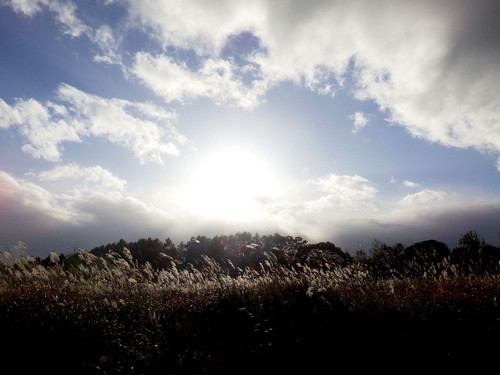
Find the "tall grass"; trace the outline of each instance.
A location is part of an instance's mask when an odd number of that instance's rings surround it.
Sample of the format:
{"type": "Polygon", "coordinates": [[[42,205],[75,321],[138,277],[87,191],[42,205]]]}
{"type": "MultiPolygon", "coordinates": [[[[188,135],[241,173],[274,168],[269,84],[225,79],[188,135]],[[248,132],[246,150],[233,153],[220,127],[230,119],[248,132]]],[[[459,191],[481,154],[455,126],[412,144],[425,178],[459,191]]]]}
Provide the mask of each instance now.
{"type": "Polygon", "coordinates": [[[361,260],[342,266],[325,260],[313,263],[295,261],[285,264],[270,252],[263,253],[261,261],[251,267],[238,268],[229,260],[217,261],[205,255],[200,256],[196,263],[182,263],[162,254],[162,268],[138,263],[126,248],[121,255],[110,251],[102,258],[82,250],[77,251],[78,264],[64,265],[53,252],[44,265],[27,255],[15,256],[5,252],[0,264],[0,327],[4,365],[15,365],[18,370],[34,369],[67,374],[163,374],[229,373],[236,374],[312,371],[327,367],[334,373],[345,365],[352,369],[396,366],[402,360],[418,365],[436,363],[450,367],[460,364],[488,364],[498,353],[500,276],[495,272],[477,274],[461,269],[447,256],[417,276],[396,271],[388,273],[361,260]]]}

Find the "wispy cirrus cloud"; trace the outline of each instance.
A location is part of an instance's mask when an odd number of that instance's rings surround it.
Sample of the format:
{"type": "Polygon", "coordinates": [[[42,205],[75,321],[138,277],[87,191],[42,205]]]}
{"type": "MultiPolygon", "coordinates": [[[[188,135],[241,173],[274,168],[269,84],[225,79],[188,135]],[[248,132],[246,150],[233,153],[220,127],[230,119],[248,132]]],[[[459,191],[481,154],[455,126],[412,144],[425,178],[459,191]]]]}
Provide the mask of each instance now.
{"type": "Polygon", "coordinates": [[[76,38],[84,36],[88,38],[91,42],[99,48],[99,53],[94,56],[94,61],[105,63],[122,65],[121,57],[119,51],[119,42],[110,26],[103,24],[95,29],[85,23],[82,19],[77,16],[78,7],[73,1],[69,0],[2,0],[0,3],[9,6],[16,12],[28,17],[33,17],[46,9],[52,16],[62,33],[72,38],[76,38]]]}
{"type": "Polygon", "coordinates": [[[76,7],[72,1],[52,0],[3,0],[3,3],[11,7],[16,12],[30,17],[40,12],[45,8],[51,12],[64,33],[69,35],[72,37],[78,37],[84,34],[88,34],[91,29],[81,20],[76,15],[76,7]]]}
{"type": "Polygon", "coordinates": [[[11,106],[0,99],[0,128],[17,127],[26,140],[23,150],[35,157],[58,162],[61,158],[61,144],[68,142],[81,142],[84,137],[99,137],[131,150],[142,163],[163,163],[165,157],[179,154],[178,145],[184,144],[186,139],[173,124],[176,114],[148,103],[140,103],[114,98],[108,99],[86,93],[63,83],[57,90],[58,103],[50,101],[43,104],[34,99],[18,100],[11,106]]]}
{"type": "Polygon", "coordinates": [[[91,41],[98,45],[100,49],[100,53],[94,56],[94,61],[103,63],[112,64],[122,65],[122,58],[119,51],[120,37],[117,38],[116,34],[110,26],[106,25],[102,25],[94,31],[90,36],[91,41]]]}

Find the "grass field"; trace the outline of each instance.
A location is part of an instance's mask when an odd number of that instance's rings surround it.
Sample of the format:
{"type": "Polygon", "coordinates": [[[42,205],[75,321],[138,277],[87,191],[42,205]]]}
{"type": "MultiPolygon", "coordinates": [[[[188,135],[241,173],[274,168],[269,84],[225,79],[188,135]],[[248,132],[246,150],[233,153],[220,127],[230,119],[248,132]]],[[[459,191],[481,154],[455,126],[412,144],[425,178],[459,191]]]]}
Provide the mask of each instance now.
{"type": "Polygon", "coordinates": [[[380,247],[369,255],[352,257],[342,264],[321,250],[306,258],[299,258],[296,253],[261,251],[255,261],[244,266],[231,260],[200,255],[189,263],[159,253],[160,263],[138,262],[126,248],[121,254],[110,251],[100,257],[81,249],[72,256],[72,263],[53,253],[43,261],[26,255],[15,256],[5,251],[0,267],[0,321],[2,364],[17,370],[67,374],[205,374],[328,373],[374,369],[406,371],[410,369],[454,369],[466,365],[478,370],[498,361],[500,275],[498,271],[498,253],[490,245],[488,258],[454,257],[459,251],[439,258],[425,259],[421,256],[395,258],[398,247],[380,247]]]}

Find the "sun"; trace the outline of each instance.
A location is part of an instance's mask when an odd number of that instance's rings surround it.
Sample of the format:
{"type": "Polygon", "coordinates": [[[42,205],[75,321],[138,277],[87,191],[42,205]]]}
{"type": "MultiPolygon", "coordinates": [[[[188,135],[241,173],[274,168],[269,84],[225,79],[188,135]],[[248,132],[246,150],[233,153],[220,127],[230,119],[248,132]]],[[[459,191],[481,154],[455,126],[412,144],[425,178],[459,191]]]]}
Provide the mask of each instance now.
{"type": "Polygon", "coordinates": [[[268,161],[261,158],[258,153],[251,152],[238,147],[231,147],[216,151],[202,159],[194,169],[189,179],[188,185],[185,190],[186,198],[192,211],[199,215],[230,221],[249,221],[257,219],[262,213],[264,203],[275,195],[277,188],[276,178],[268,161]]]}

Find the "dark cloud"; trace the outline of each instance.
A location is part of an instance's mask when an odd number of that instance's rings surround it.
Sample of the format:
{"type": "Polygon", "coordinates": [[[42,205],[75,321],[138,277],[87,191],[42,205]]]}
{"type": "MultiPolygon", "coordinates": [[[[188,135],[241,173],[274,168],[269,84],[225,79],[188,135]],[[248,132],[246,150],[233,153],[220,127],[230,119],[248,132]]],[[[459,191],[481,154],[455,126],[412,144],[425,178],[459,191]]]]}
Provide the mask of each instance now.
{"type": "Polygon", "coordinates": [[[0,245],[4,248],[15,245],[19,240],[28,244],[30,253],[34,255],[44,255],[50,251],[67,252],[79,247],[87,249],[123,238],[129,240],[133,240],[144,237],[164,237],[172,223],[170,216],[164,212],[147,206],[139,200],[116,191],[103,190],[90,193],[84,190],[67,193],[61,196],[51,193],[39,186],[11,176],[2,171],[0,178],[0,245]]]}
{"type": "Polygon", "coordinates": [[[457,206],[449,207],[438,207],[420,213],[416,210],[412,212],[408,212],[404,215],[394,215],[390,218],[365,220],[346,220],[335,225],[334,234],[328,237],[340,247],[355,250],[361,246],[366,250],[370,250],[374,238],[390,245],[400,242],[407,245],[412,243],[430,239],[434,239],[445,243],[451,248],[457,246],[460,235],[474,229],[489,243],[500,246],[500,202],[494,202],[474,205],[464,204],[464,207],[457,206]]]}

